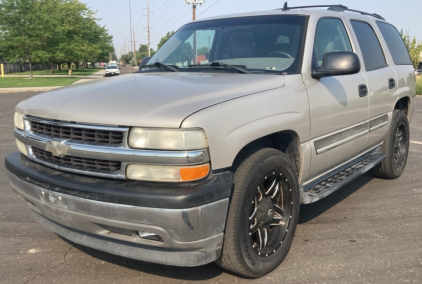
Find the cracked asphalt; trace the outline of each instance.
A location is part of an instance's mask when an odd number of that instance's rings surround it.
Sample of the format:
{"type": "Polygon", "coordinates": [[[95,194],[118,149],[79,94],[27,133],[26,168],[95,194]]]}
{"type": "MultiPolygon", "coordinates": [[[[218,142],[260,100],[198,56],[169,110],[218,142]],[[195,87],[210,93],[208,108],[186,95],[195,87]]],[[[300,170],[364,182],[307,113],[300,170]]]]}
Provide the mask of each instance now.
{"type": "Polygon", "coordinates": [[[49,231],[32,219],[27,208],[12,191],[5,173],[4,158],[7,154],[16,150],[12,129],[14,107],[17,103],[36,94],[34,93],[0,94],[0,283],[120,283],[191,283],[195,282],[212,283],[412,283],[422,283],[422,159],[422,97],[417,98],[417,111],[411,125],[411,135],[410,154],[404,174],[398,180],[385,180],[373,178],[370,174],[366,174],[328,197],[316,203],[301,207],[300,220],[291,250],[284,262],[275,271],[260,279],[252,280],[242,278],[224,271],[214,264],[193,268],[178,268],[142,262],[108,254],[72,243],[49,231]]]}

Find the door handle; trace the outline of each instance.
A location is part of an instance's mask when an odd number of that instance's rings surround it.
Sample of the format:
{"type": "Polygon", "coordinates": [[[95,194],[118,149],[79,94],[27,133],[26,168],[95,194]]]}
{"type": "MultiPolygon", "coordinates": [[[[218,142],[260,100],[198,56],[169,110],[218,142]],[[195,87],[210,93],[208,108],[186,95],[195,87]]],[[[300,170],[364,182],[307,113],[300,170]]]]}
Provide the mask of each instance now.
{"type": "Polygon", "coordinates": [[[364,97],[367,96],[368,92],[368,89],[366,85],[364,84],[362,84],[358,86],[359,95],[360,97],[364,97]]]}
{"type": "Polygon", "coordinates": [[[392,78],[391,77],[388,81],[389,89],[394,89],[396,85],[395,82],[396,81],[392,78]]]}

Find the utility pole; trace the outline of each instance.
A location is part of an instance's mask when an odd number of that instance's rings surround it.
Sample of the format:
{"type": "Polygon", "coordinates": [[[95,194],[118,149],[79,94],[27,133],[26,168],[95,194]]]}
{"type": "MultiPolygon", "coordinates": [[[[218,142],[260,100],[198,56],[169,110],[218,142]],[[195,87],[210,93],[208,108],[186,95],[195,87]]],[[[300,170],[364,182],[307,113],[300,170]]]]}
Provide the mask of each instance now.
{"type": "MultiPolygon", "coordinates": [[[[131,15],[131,0],[129,0],[129,7],[130,23],[130,29],[132,28],[131,15]]],[[[134,53],[133,47],[132,45],[133,41],[132,32],[130,34],[130,38],[131,42],[130,45],[129,45],[132,50],[133,55],[134,53]]],[[[135,62],[134,63],[135,65],[135,62]]]]}
{"type": "Polygon", "coordinates": [[[148,54],[149,58],[151,56],[150,49],[150,15],[149,4],[149,0],[148,0],[147,5],[147,25],[148,41],[148,54]]]}
{"type": "MultiPolygon", "coordinates": [[[[196,19],[196,6],[205,4],[205,0],[185,0],[185,3],[189,5],[192,5],[193,10],[192,13],[193,17],[193,21],[197,20],[196,19]]],[[[197,64],[197,52],[196,41],[197,43],[196,36],[196,32],[194,32],[193,37],[193,59],[192,57],[193,63],[191,64],[197,64]]]]}
{"type": "Polygon", "coordinates": [[[132,30],[133,32],[133,59],[136,67],[137,64],[136,53],[136,45],[135,36],[135,32],[134,25],[132,30]]]}

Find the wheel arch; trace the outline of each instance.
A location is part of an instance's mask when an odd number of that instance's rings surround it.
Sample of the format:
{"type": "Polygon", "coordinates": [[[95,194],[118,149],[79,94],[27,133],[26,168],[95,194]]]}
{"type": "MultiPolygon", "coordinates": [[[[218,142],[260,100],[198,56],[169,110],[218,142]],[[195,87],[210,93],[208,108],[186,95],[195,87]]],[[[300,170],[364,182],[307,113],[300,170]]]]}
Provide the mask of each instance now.
{"type": "Polygon", "coordinates": [[[410,104],[411,102],[410,97],[406,96],[405,97],[399,98],[396,102],[393,110],[397,109],[402,110],[404,110],[409,120],[410,118],[410,104]]]}
{"type": "Polygon", "coordinates": [[[291,130],[284,130],[267,135],[256,139],[252,141],[247,144],[242,148],[240,150],[235,157],[231,169],[233,171],[235,171],[240,158],[241,160],[252,148],[271,148],[276,149],[286,154],[293,164],[294,169],[295,168],[298,180],[300,180],[302,176],[303,166],[303,157],[300,142],[299,135],[295,131],[291,130]]]}

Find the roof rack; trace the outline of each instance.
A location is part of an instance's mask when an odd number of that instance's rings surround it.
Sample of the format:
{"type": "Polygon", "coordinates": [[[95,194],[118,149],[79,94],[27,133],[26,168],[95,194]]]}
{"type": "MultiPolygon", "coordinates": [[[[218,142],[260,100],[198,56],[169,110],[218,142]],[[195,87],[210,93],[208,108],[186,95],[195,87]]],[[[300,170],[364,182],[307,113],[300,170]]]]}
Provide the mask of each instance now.
{"type": "Polygon", "coordinates": [[[369,13],[357,10],[351,9],[345,6],[340,4],[336,5],[320,5],[306,6],[288,7],[288,3],[286,2],[285,1],[282,11],[293,10],[291,9],[311,8],[328,8],[328,10],[339,12],[349,11],[350,12],[361,13],[359,14],[371,16],[382,20],[386,20],[383,17],[378,14],[374,13],[369,13]]]}

